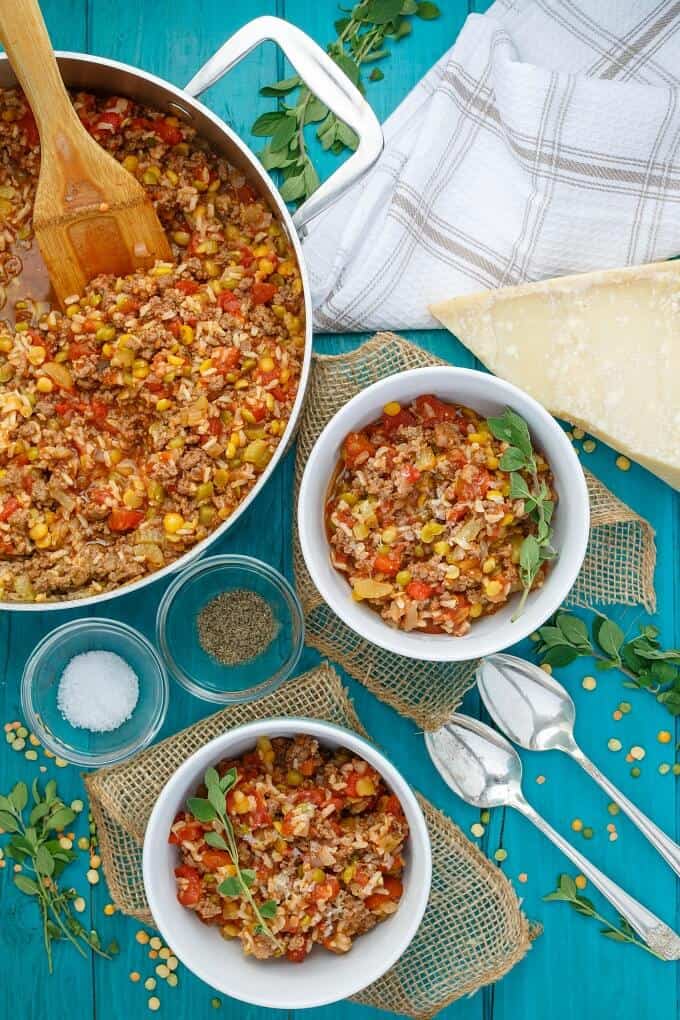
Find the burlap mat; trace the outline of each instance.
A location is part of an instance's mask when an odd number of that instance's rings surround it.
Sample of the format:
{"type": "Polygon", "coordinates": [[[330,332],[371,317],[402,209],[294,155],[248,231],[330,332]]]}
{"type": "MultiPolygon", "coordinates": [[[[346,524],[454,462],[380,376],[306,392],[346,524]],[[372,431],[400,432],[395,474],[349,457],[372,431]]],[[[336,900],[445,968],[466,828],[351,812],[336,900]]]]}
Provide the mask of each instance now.
{"type": "MultiPolygon", "coordinates": [[[[335,615],[318,593],[305,566],[295,527],[294,542],[294,562],[296,585],[306,618],[306,642],[339,663],[375,695],[428,730],[436,729],[448,719],[472,684],[477,661],[448,664],[415,661],[381,649],[362,639],[335,615]]],[[[587,608],[599,604],[643,605],[649,613],[655,610],[653,579],[656,553],[653,528],[586,470],[591,506],[591,533],[584,564],[566,603],[587,608]]],[[[354,351],[337,356],[315,356],[298,438],[296,466],[296,494],[312,445],[331,417],[353,396],[377,380],[411,368],[447,363],[392,333],[380,333],[354,351]]]]}
{"type": "MultiPolygon", "coordinates": [[[[432,889],[425,917],[411,946],[391,970],[357,997],[357,1001],[382,1009],[419,1018],[431,1017],[452,1001],[502,977],[525,954],[530,944],[529,926],[508,879],[462,833],[455,825],[423,798],[419,797],[431,838],[433,857],[432,889]]],[[[285,715],[308,716],[351,728],[366,735],[336,672],[324,663],[260,701],[224,709],[120,765],[100,770],[84,777],[98,833],[100,853],[113,903],[123,912],[153,924],[145,897],[142,878],[142,843],[148,817],[162,787],[177,768],[191,753],[227,729],[256,719],[285,715]]]]}

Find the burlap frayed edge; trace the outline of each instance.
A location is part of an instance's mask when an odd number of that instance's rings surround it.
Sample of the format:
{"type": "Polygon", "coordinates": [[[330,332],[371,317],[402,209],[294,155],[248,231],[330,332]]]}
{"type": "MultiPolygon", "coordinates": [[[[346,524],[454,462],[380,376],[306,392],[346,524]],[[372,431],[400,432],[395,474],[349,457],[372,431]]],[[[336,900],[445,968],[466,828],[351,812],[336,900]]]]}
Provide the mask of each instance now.
{"type": "MultiPolygon", "coordinates": [[[[465,693],[473,686],[477,660],[453,664],[413,663],[391,652],[377,648],[358,636],[329,609],[316,589],[303,561],[296,524],[294,528],[294,567],[296,586],[305,615],[307,643],[341,664],[348,673],[401,714],[411,717],[422,728],[430,730],[440,727],[463,700],[465,693]],[[418,668],[418,682],[412,676],[413,668],[418,668]]],[[[607,604],[642,605],[650,613],[655,611],[656,599],[653,583],[656,554],[653,528],[584,468],[591,506],[591,537],[581,573],[564,604],[590,609],[607,604]]],[[[297,492],[309,452],[326,422],[354,394],[377,380],[407,369],[446,362],[392,333],[382,331],[353,351],[334,355],[315,355],[298,440],[295,475],[297,492]]]]}

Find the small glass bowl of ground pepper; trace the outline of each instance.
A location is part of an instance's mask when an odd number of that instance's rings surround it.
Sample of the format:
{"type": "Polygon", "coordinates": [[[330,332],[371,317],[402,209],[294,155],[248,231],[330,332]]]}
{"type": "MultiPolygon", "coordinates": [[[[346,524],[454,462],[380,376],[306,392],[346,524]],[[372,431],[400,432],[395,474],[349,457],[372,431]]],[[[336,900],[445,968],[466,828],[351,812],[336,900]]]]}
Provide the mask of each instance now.
{"type": "Polygon", "coordinates": [[[255,700],[270,693],[291,675],[300,657],[304,642],[304,618],[297,596],[286,579],[274,568],[254,558],[230,554],[201,559],[178,575],[165,592],[157,613],[157,642],[171,673],[183,687],[196,696],[215,703],[235,703],[255,700]]]}

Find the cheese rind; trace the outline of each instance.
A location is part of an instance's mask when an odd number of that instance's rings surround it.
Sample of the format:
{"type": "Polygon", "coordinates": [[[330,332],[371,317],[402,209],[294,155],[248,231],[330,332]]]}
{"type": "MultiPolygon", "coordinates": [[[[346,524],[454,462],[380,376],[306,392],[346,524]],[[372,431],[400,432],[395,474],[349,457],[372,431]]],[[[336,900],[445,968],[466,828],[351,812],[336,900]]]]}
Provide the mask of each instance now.
{"type": "Polygon", "coordinates": [[[556,415],[589,431],[680,490],[680,260],[644,266],[569,276],[541,282],[463,296],[431,306],[430,310],[488,369],[524,389],[556,415]]]}

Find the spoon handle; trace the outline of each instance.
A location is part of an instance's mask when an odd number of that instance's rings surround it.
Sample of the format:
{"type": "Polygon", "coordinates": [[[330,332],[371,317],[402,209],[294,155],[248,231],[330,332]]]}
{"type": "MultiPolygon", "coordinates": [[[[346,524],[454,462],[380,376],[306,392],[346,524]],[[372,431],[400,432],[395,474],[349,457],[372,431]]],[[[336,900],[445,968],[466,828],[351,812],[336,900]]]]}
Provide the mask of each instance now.
{"type": "Polygon", "coordinates": [[[676,873],[680,876],[680,846],[676,843],[629,800],[622,793],[597,767],[578,747],[571,755],[580,765],[612,799],[640,830],[676,873]]]}
{"type": "Polygon", "coordinates": [[[531,805],[523,799],[512,801],[512,806],[518,809],[564,853],[615,908],[620,915],[626,920],[656,955],[665,960],[680,960],[680,937],[656,916],[605,875],[577,850],[542,818],[531,805]]]}

